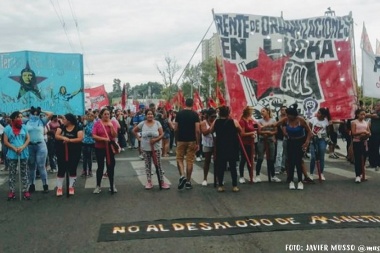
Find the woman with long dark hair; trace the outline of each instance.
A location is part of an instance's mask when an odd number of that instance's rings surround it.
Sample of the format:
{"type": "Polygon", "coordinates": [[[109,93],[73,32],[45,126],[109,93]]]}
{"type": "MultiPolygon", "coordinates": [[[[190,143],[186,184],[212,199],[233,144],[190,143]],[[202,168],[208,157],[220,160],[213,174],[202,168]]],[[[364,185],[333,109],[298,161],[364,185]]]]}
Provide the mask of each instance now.
{"type": "Polygon", "coordinates": [[[366,113],[364,109],[357,109],[355,112],[355,119],[351,123],[351,132],[353,139],[354,160],[356,177],[355,180],[356,184],[361,182],[361,177],[363,173],[367,150],[368,144],[368,138],[371,136],[370,127],[368,123],[365,120],[366,113]]]}
{"type": "Polygon", "coordinates": [[[317,115],[309,120],[309,125],[311,129],[313,135],[312,142],[310,146],[311,159],[310,162],[310,177],[312,180],[316,162],[316,159],[319,159],[321,178],[323,180],[325,180],[324,171],[325,155],[327,144],[327,131],[329,124],[330,126],[331,118],[328,108],[320,108],[316,114],[317,115]],[[318,158],[316,156],[316,154],[320,154],[318,158]],[[318,149],[317,151],[316,153],[316,149],[318,149]]]}
{"type": "Polygon", "coordinates": [[[159,184],[160,184],[162,189],[169,189],[170,185],[164,182],[163,173],[161,166],[161,141],[164,135],[161,123],[157,120],[154,119],[153,109],[147,109],[145,112],[145,120],[139,123],[133,130],[133,132],[136,137],[141,143],[141,148],[142,152],[145,162],[145,166],[147,178],[145,189],[149,190],[153,188],[153,185],[151,177],[152,175],[151,171],[152,167],[152,158],[157,167],[160,180],[159,184]],[[141,136],[139,136],[138,132],[141,132],[141,136]]]}
{"type": "Polygon", "coordinates": [[[74,184],[76,180],[76,173],[78,164],[80,160],[81,154],[81,150],[83,137],[83,133],[82,128],[78,125],[76,116],[70,113],[64,115],[63,121],[63,125],[57,129],[55,136],[56,141],[57,159],[58,168],[57,179],[57,185],[56,196],[59,197],[63,195],[63,182],[65,177],[65,173],[69,173],[69,195],[74,195],[74,184]]]}
{"type": "Polygon", "coordinates": [[[107,175],[109,179],[110,185],[110,189],[111,195],[117,191],[114,185],[114,176],[115,160],[115,156],[111,149],[111,143],[117,137],[118,125],[117,121],[111,120],[111,111],[107,108],[103,108],[99,114],[100,120],[96,121],[93,128],[92,134],[95,141],[95,153],[97,161],[98,167],[97,171],[96,176],[97,185],[93,193],[98,195],[101,191],[101,182],[103,174],[104,166],[104,161],[106,160],[107,175]]]}
{"type": "Polygon", "coordinates": [[[212,108],[210,108],[206,111],[205,115],[205,119],[200,123],[200,127],[202,135],[201,137],[202,139],[202,146],[204,158],[205,158],[203,166],[204,178],[203,183],[202,181],[202,186],[207,186],[207,178],[210,166],[211,161],[211,157],[213,153],[214,149],[214,140],[213,135],[211,132],[211,126],[212,124],[215,120],[217,116],[216,114],[216,110],[212,108]]]}
{"type": "Polygon", "coordinates": [[[8,160],[9,178],[9,189],[8,200],[14,199],[16,195],[15,194],[15,185],[16,177],[17,173],[21,173],[21,178],[22,190],[24,199],[29,200],[31,196],[28,190],[28,184],[27,163],[29,155],[28,145],[30,140],[28,132],[26,128],[22,123],[22,116],[21,112],[17,111],[10,114],[11,124],[5,127],[3,136],[4,140],[4,145],[8,146],[8,151],[6,155],[6,159],[8,160]],[[20,172],[17,171],[17,165],[20,160],[20,172]]]}

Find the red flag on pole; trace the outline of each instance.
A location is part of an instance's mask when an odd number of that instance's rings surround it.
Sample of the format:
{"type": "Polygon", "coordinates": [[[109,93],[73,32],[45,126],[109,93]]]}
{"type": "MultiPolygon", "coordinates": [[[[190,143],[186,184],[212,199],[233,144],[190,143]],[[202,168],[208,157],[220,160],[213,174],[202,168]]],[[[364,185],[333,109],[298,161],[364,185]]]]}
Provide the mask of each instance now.
{"type": "Polygon", "coordinates": [[[214,100],[210,97],[208,100],[208,107],[217,108],[217,105],[214,100]]]}
{"type": "Polygon", "coordinates": [[[193,102],[194,100],[193,106],[193,110],[198,111],[202,110],[203,109],[203,105],[201,101],[201,99],[199,95],[198,91],[195,91],[193,94],[193,102]]]}
{"type": "Polygon", "coordinates": [[[126,92],[125,85],[124,83],[122,91],[121,104],[122,109],[124,110],[126,106],[126,92]]]}
{"type": "Polygon", "coordinates": [[[221,68],[220,67],[219,62],[218,64],[218,60],[217,57],[215,62],[216,64],[217,78],[216,77],[217,82],[223,81],[223,73],[221,68]]]}
{"type": "Polygon", "coordinates": [[[185,107],[185,100],[182,90],[179,90],[177,94],[178,98],[178,102],[180,107],[183,108],[185,107]]]}
{"type": "Polygon", "coordinates": [[[219,106],[223,106],[227,104],[226,103],[223,95],[222,92],[221,92],[219,87],[217,87],[216,89],[217,95],[217,97],[219,101],[219,106]]]}

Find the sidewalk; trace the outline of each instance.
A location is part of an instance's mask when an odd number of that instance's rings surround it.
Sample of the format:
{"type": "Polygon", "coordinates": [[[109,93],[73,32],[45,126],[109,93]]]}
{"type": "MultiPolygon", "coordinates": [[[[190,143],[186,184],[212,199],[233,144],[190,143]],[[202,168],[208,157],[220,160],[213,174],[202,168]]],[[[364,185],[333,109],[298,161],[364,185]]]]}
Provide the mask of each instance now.
{"type": "Polygon", "coordinates": [[[347,155],[347,150],[346,148],[347,142],[341,138],[338,138],[337,143],[337,145],[341,148],[339,149],[335,148],[335,154],[336,152],[339,156],[346,157],[347,155]]]}

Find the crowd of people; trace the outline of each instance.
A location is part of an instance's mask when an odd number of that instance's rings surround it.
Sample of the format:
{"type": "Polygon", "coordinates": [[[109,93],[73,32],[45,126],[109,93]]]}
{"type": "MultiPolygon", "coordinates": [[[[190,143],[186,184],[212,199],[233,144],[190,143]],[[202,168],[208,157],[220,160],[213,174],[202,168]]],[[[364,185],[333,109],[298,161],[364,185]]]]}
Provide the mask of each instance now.
{"type": "Polygon", "coordinates": [[[37,176],[41,179],[44,193],[49,193],[48,171],[57,175],[55,188],[57,197],[63,196],[63,184],[66,175],[67,193],[73,196],[78,166],[82,158],[82,177],[91,177],[93,172],[92,163],[95,159],[97,163],[95,194],[100,194],[102,179],[108,178],[110,185],[109,191],[112,195],[117,192],[114,177],[116,163],[115,154],[126,149],[138,149],[140,158],[145,162],[147,181],[144,189],[153,189],[152,172],[152,163],[156,168],[160,189],[170,189],[170,185],[164,181],[164,171],[161,165],[163,158],[175,153],[179,175],[178,189],[193,189],[191,178],[194,162],[204,158],[203,166],[204,174],[202,186],[208,186],[208,176],[211,164],[214,166],[215,182],[218,192],[225,192],[224,177],[225,171],[230,171],[232,180],[232,192],[240,191],[238,184],[247,183],[244,174],[246,166],[251,183],[260,183],[262,162],[266,159],[268,182],[281,182],[277,175],[286,172],[289,189],[304,190],[304,184],[313,182],[316,167],[319,180],[327,180],[324,173],[325,155],[328,149],[330,158],[334,159],[338,157],[334,151],[336,146],[337,132],[347,141],[347,159],[355,165],[355,182],[359,183],[364,179],[366,158],[369,157],[369,166],[378,170],[380,165],[380,102],[376,104],[375,112],[369,113],[362,108],[356,110],[354,120],[332,120],[328,108],[320,108],[314,117],[307,119],[300,115],[296,105],[282,106],[278,112],[274,112],[269,108],[261,108],[259,119],[254,118],[255,108],[248,106],[243,109],[239,119],[231,119],[229,107],[210,108],[197,112],[193,110],[193,99],[187,99],[184,108],[178,112],[161,107],[140,105],[137,112],[106,107],[100,110],[87,110],[85,116],[76,116],[69,113],[65,115],[55,115],[38,107],[13,112],[10,116],[3,115],[0,122],[3,128],[2,143],[2,154],[3,170],[9,170],[9,200],[15,199],[15,183],[18,170],[21,176],[22,190],[24,199],[30,199],[32,193],[36,191],[35,182],[37,176]],[[309,151],[311,156],[309,170],[307,170],[304,159],[309,151]],[[295,169],[297,174],[297,183],[294,177],[295,169]]]}

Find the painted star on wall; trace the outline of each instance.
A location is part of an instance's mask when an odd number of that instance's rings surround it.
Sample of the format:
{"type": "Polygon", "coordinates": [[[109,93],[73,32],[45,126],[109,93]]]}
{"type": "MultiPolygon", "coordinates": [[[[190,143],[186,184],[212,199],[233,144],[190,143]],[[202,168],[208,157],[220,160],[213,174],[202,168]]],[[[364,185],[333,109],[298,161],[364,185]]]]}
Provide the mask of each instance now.
{"type": "Polygon", "coordinates": [[[34,71],[30,68],[29,64],[27,61],[26,66],[23,70],[22,70],[20,75],[18,76],[9,76],[9,78],[17,82],[21,85],[19,91],[17,98],[18,100],[28,92],[32,92],[34,95],[40,99],[42,99],[42,97],[38,88],[37,85],[46,79],[48,79],[46,77],[36,76],[34,71]]]}

